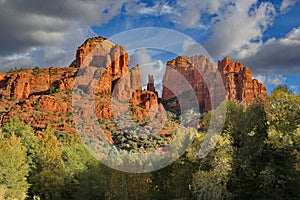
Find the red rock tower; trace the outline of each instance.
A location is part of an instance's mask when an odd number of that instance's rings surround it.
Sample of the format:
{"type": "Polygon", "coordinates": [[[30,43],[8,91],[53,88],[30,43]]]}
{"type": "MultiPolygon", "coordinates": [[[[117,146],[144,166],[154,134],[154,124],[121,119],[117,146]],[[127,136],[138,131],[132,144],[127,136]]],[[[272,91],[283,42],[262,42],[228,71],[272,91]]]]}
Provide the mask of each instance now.
{"type": "Polygon", "coordinates": [[[148,75],[148,79],[147,90],[150,91],[155,92],[154,80],[153,75],[148,75]]]}

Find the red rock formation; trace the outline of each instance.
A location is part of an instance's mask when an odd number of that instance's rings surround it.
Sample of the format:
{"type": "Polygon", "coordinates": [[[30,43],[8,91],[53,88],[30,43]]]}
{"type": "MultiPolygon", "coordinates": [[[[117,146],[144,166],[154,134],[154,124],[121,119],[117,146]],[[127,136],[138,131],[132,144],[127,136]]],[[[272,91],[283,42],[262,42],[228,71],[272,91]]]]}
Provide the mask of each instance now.
{"type": "Polygon", "coordinates": [[[83,86],[90,92],[97,93],[101,93],[107,95],[111,93],[116,82],[128,72],[128,54],[123,46],[117,45],[110,41],[102,37],[87,39],[84,44],[78,47],[76,55],[76,67],[80,69],[80,73],[77,77],[77,82],[79,86],[83,86]]]}
{"type": "Polygon", "coordinates": [[[126,100],[130,100],[131,96],[132,98],[132,93],[136,91],[137,90],[142,90],[142,85],[140,68],[139,66],[135,66],[137,67],[132,68],[129,73],[126,74],[122,77],[116,81],[114,83],[112,97],[122,101],[126,100]]]}
{"type": "Polygon", "coordinates": [[[246,105],[253,104],[255,101],[260,100],[265,101],[267,96],[267,91],[264,85],[260,83],[255,79],[252,79],[252,73],[249,68],[244,66],[239,62],[234,63],[228,58],[224,58],[223,60],[218,62],[218,68],[221,73],[223,81],[224,81],[226,90],[226,99],[235,101],[238,103],[242,103],[246,105]]]}
{"type": "Polygon", "coordinates": [[[153,118],[157,119],[161,122],[167,120],[165,115],[165,111],[163,107],[159,102],[158,98],[158,94],[156,90],[154,85],[155,85],[154,79],[152,75],[148,75],[148,79],[147,90],[142,90],[141,86],[133,92],[131,96],[131,102],[133,106],[134,106],[133,111],[134,116],[141,118],[153,118]]]}
{"type": "Polygon", "coordinates": [[[158,98],[156,93],[152,94],[150,91],[142,90],[141,76],[139,65],[129,71],[128,66],[129,63],[128,58],[128,54],[124,47],[115,44],[102,37],[99,38],[92,38],[87,40],[83,45],[78,48],[76,56],[76,65],[79,70],[79,74],[76,79],[78,86],[85,89],[88,94],[99,94],[102,96],[101,100],[96,101],[97,117],[102,118],[110,118],[118,116],[123,112],[129,109],[131,101],[135,106],[139,106],[143,109],[138,113],[133,111],[134,117],[145,117],[151,106],[158,103],[158,98]],[[113,106],[109,102],[110,98],[113,98],[113,106]]]}
{"type": "Polygon", "coordinates": [[[155,92],[154,80],[153,75],[148,75],[148,77],[147,90],[150,91],[155,92]]]}
{"type": "MultiPolygon", "coordinates": [[[[194,56],[189,58],[180,56],[175,59],[167,63],[166,72],[163,79],[163,86],[162,99],[165,101],[169,100],[173,98],[182,96],[181,100],[184,105],[188,105],[190,100],[190,94],[191,93],[187,94],[188,91],[194,93],[200,108],[202,111],[206,111],[211,110],[212,104],[208,87],[212,88],[216,90],[218,89],[216,81],[216,68],[206,57],[202,56],[194,56]]],[[[179,103],[169,102],[169,105],[176,110],[180,110],[180,106],[179,103]]],[[[213,102],[215,106],[221,102],[220,98],[215,97],[213,102]]],[[[216,92],[211,89],[212,95],[219,94],[216,92]]]]}
{"type": "MultiPolygon", "coordinates": [[[[140,118],[150,118],[149,111],[153,106],[158,105],[158,95],[154,87],[154,78],[153,81],[153,85],[152,90],[143,90],[142,87],[141,75],[140,66],[135,66],[137,67],[132,68],[129,73],[125,75],[116,82],[112,95],[112,98],[117,101],[114,101],[114,108],[121,112],[115,115],[119,116],[122,112],[126,112],[130,106],[133,107],[132,110],[134,116],[140,118]]],[[[156,109],[157,113],[159,111],[156,109]]]]}
{"type": "MultiPolygon", "coordinates": [[[[17,114],[23,121],[31,124],[37,130],[45,128],[48,123],[52,124],[56,130],[63,132],[76,132],[74,128],[74,120],[72,116],[72,91],[75,85],[88,94],[95,98],[94,105],[90,105],[90,101],[82,102],[89,105],[77,112],[88,120],[95,114],[99,118],[113,118],[130,109],[134,117],[156,119],[163,123],[166,119],[163,106],[159,102],[157,93],[155,89],[153,76],[149,76],[149,81],[146,91],[142,89],[140,70],[138,66],[129,71],[128,64],[128,54],[124,47],[113,43],[102,37],[89,39],[77,49],[76,58],[71,67],[67,68],[29,69],[17,70],[4,74],[0,74],[0,121],[1,125],[17,114]]],[[[227,58],[220,62],[217,69],[205,56],[195,56],[190,58],[180,57],[168,62],[163,81],[163,91],[162,98],[166,101],[181,95],[188,98],[182,98],[183,103],[189,105],[191,98],[185,93],[191,87],[196,95],[196,100],[204,111],[210,110],[214,105],[218,105],[222,96],[221,87],[216,83],[218,68],[221,73],[220,80],[224,81],[226,92],[223,96],[229,100],[233,100],[248,105],[254,102],[257,98],[265,100],[267,94],[265,87],[256,80],[252,80],[252,75],[250,70],[239,63],[233,63],[227,58]],[[189,84],[184,84],[186,79],[189,84]]],[[[167,102],[176,110],[181,109],[177,101],[167,102]]]]}
{"type": "MultiPolygon", "coordinates": [[[[249,105],[253,103],[258,99],[265,100],[267,96],[266,88],[256,80],[252,80],[252,74],[249,68],[243,66],[240,62],[232,63],[229,58],[226,58],[222,61],[218,63],[218,68],[211,63],[205,56],[194,56],[189,58],[180,56],[175,59],[168,62],[167,65],[166,72],[163,79],[163,89],[162,98],[169,106],[175,110],[180,110],[180,106],[178,102],[174,101],[169,102],[176,96],[180,98],[180,95],[186,95],[185,92],[190,90],[191,87],[196,96],[201,110],[206,111],[210,110],[212,105],[218,105],[221,101],[226,99],[235,101],[238,103],[244,103],[245,105],[249,105]],[[216,81],[218,78],[217,73],[218,73],[217,68],[219,71],[223,80],[216,81]],[[224,82],[226,94],[222,91],[222,82],[224,82]]],[[[184,104],[188,104],[188,101],[183,98],[184,104]]]]}
{"type": "Polygon", "coordinates": [[[56,68],[52,67],[48,69],[30,69],[18,70],[5,74],[0,77],[0,96],[3,98],[12,98],[16,100],[29,98],[30,95],[45,94],[50,93],[52,89],[61,88],[59,89],[72,90],[74,83],[74,79],[72,78],[76,73],[78,69],[70,68],[56,68]]]}
{"type": "MultiPolygon", "coordinates": [[[[136,67],[129,71],[128,66],[128,54],[124,47],[113,43],[102,37],[89,39],[77,49],[76,59],[70,68],[57,68],[53,67],[46,69],[30,69],[16,70],[6,74],[0,74],[0,96],[2,100],[0,103],[0,124],[3,124],[13,116],[17,115],[24,121],[31,124],[34,128],[39,129],[45,128],[47,123],[51,123],[55,129],[65,132],[75,132],[74,123],[72,116],[72,98],[71,94],[76,82],[76,86],[88,94],[95,97],[94,105],[84,107],[79,111],[79,115],[88,119],[93,116],[95,110],[97,118],[114,118],[114,108],[119,112],[124,108],[127,110],[132,108],[133,116],[142,118],[150,116],[149,112],[158,104],[158,98],[156,93],[151,91],[142,90],[141,81],[140,68],[136,67]],[[112,105],[112,97],[120,102],[125,101],[128,103],[124,106],[112,105]],[[131,105],[135,106],[134,110],[131,105]]],[[[83,103],[91,104],[91,101],[86,102],[82,99],[83,103]]],[[[162,105],[158,105],[159,109],[162,110],[162,105]]]]}

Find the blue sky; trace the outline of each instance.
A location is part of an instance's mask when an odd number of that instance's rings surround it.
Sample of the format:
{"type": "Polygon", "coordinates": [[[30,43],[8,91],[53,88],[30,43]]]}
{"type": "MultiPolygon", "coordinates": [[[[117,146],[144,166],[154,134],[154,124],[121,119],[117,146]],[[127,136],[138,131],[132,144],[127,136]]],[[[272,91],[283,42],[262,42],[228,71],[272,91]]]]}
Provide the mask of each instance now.
{"type": "MultiPolygon", "coordinates": [[[[156,27],[169,29],[180,32],[203,46],[215,61],[228,56],[235,61],[239,61],[248,66],[253,71],[254,77],[265,84],[270,92],[277,84],[287,84],[296,94],[300,89],[300,0],[280,0],[272,1],[250,0],[192,0],[188,1],[180,0],[141,1],[137,0],[68,0],[64,1],[56,0],[49,1],[29,0],[25,1],[11,0],[0,0],[0,63],[1,71],[5,71],[10,68],[24,66],[39,66],[43,67],[56,66],[68,66],[74,58],[76,48],[88,37],[100,35],[110,38],[125,31],[145,27],[156,27]]],[[[166,60],[175,55],[171,53],[153,49],[143,49],[132,53],[131,57],[133,64],[139,62],[152,63],[155,68],[150,70],[156,70],[158,75],[163,70],[166,60]]]]}

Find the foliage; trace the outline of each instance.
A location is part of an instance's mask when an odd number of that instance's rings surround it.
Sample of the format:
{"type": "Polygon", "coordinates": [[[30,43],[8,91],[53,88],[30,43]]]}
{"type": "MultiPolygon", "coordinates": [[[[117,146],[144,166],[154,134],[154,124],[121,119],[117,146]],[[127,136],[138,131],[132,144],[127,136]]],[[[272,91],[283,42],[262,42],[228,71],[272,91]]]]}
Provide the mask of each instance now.
{"type": "Polygon", "coordinates": [[[149,199],[149,193],[151,185],[150,186],[151,180],[151,175],[150,173],[138,174],[134,174],[126,173],[114,170],[110,170],[111,172],[110,178],[108,182],[108,188],[106,192],[105,193],[105,198],[108,199],[149,199]]]}
{"type": "Polygon", "coordinates": [[[108,170],[104,165],[99,162],[96,162],[86,165],[87,169],[78,174],[79,180],[79,187],[76,194],[76,199],[105,199],[105,193],[108,189],[107,184],[110,177],[109,171],[108,170]]]}
{"type": "MultiPolygon", "coordinates": [[[[77,135],[54,132],[50,125],[37,137],[33,129],[17,118],[13,118],[2,126],[0,134],[0,199],[37,199],[207,199],[300,199],[300,96],[294,96],[286,86],[279,86],[271,94],[264,105],[258,103],[246,107],[231,101],[221,104],[227,108],[225,122],[222,133],[209,137],[204,131],[208,130],[212,115],[221,124],[217,119],[222,116],[219,109],[207,113],[202,116],[197,116],[192,113],[187,113],[186,124],[197,119],[203,119],[204,129],[199,134],[194,128],[182,128],[178,123],[182,120],[182,116],[168,113],[169,120],[163,128],[164,135],[160,134],[155,127],[151,125],[151,120],[128,119],[124,118],[115,121],[107,119],[99,120],[103,130],[112,135],[114,146],[107,144],[112,149],[110,156],[119,156],[121,161],[152,166],[154,160],[146,162],[148,154],[141,158],[128,152],[147,152],[154,149],[161,151],[167,148],[171,154],[165,157],[177,156],[183,152],[185,153],[172,164],[164,168],[150,173],[138,174],[133,174],[117,171],[102,164],[91,155],[77,135]],[[206,156],[199,154],[205,146],[207,140],[209,145],[211,140],[217,143],[206,156]],[[195,139],[187,150],[183,148],[195,134],[195,139]]],[[[70,117],[71,113],[65,114],[70,117]]]]}
{"type": "MultiPolygon", "coordinates": [[[[99,120],[103,130],[109,131],[111,135],[115,145],[119,148],[123,150],[136,152],[137,151],[145,151],[145,150],[149,151],[152,149],[157,149],[166,145],[171,138],[175,132],[167,135],[162,135],[158,133],[160,131],[154,126],[149,124],[148,120],[133,119],[122,118],[122,116],[117,122],[111,121],[105,119],[99,120]]],[[[169,122],[167,126],[171,126],[171,122],[169,122]]]]}
{"type": "Polygon", "coordinates": [[[41,75],[42,71],[42,69],[41,69],[37,66],[33,68],[33,75],[34,75],[36,76],[41,75]]]}
{"type": "Polygon", "coordinates": [[[300,96],[295,96],[289,91],[287,87],[278,86],[268,98],[266,103],[266,107],[268,122],[268,139],[266,142],[266,148],[265,159],[269,159],[269,161],[263,175],[263,181],[269,183],[268,187],[264,186],[264,192],[271,192],[275,198],[299,199],[300,179],[299,163],[300,135],[299,129],[300,125],[300,96]]]}
{"type": "Polygon", "coordinates": [[[48,169],[50,170],[59,169],[63,167],[63,165],[61,157],[62,150],[59,142],[56,137],[52,128],[50,125],[48,125],[41,140],[41,165],[42,169],[48,169]]]}
{"type": "MultiPolygon", "coordinates": [[[[68,140],[64,139],[62,154],[61,156],[63,161],[64,169],[64,177],[65,175],[64,183],[65,187],[63,195],[66,199],[73,199],[80,194],[77,194],[79,189],[85,187],[83,181],[84,183],[83,175],[89,170],[89,166],[96,165],[97,161],[85,148],[83,144],[79,140],[78,136],[72,135],[68,140]]],[[[85,181],[91,180],[90,178],[85,181]]]]}
{"type": "Polygon", "coordinates": [[[28,169],[29,167],[25,159],[25,153],[26,155],[25,149],[22,145],[20,140],[14,134],[9,138],[0,138],[0,169],[1,167],[0,174],[0,197],[3,199],[25,199],[26,195],[29,185],[26,178],[28,174],[28,169]]]}
{"type": "Polygon", "coordinates": [[[292,94],[287,90],[289,89],[278,87],[280,88],[275,89],[273,93],[268,97],[265,107],[270,127],[274,127],[277,130],[281,132],[291,132],[297,128],[298,125],[299,127],[300,121],[300,96],[296,96],[292,94]]]}
{"type": "Polygon", "coordinates": [[[30,168],[30,173],[34,173],[34,171],[36,171],[38,167],[40,154],[40,142],[38,138],[35,135],[33,128],[29,125],[24,124],[18,117],[13,117],[9,122],[5,123],[3,127],[2,126],[3,136],[7,138],[8,138],[14,135],[21,139],[20,140],[22,144],[25,148],[26,154],[26,162],[29,164],[30,168]]]}
{"type": "Polygon", "coordinates": [[[61,198],[64,181],[63,163],[61,157],[62,151],[59,142],[56,137],[50,125],[48,125],[41,140],[40,172],[38,174],[34,175],[32,179],[34,183],[32,190],[33,194],[40,196],[43,199],[57,199],[61,198]]]}
{"type": "Polygon", "coordinates": [[[219,141],[214,151],[212,152],[206,157],[200,161],[199,169],[193,174],[192,179],[192,189],[194,194],[197,199],[229,199],[233,195],[228,191],[227,184],[230,178],[232,169],[232,160],[233,162],[232,154],[232,150],[231,139],[229,135],[220,136],[219,141]]]}

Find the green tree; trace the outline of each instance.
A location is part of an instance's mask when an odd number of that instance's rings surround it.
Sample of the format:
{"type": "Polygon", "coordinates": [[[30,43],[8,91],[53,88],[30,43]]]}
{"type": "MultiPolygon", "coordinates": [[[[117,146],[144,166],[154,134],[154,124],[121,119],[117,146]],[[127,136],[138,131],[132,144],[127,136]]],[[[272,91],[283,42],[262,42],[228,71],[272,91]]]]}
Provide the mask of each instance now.
{"type": "Polygon", "coordinates": [[[62,148],[59,141],[57,139],[51,126],[52,125],[47,125],[47,127],[45,131],[41,140],[41,168],[44,169],[54,170],[55,169],[61,169],[63,168],[63,164],[61,156],[62,152],[62,148]]]}
{"type": "Polygon", "coordinates": [[[234,195],[235,199],[252,199],[269,198],[269,196],[265,194],[261,187],[262,184],[264,184],[260,177],[267,165],[268,160],[266,160],[265,155],[265,142],[267,138],[267,127],[266,114],[263,105],[259,104],[254,104],[250,106],[244,111],[241,111],[240,119],[236,123],[237,128],[235,128],[236,131],[232,134],[233,140],[233,148],[234,152],[233,157],[233,173],[229,185],[230,190],[234,195]]]}
{"type": "Polygon", "coordinates": [[[260,177],[263,183],[262,186],[263,191],[272,194],[272,199],[299,199],[300,197],[299,193],[300,187],[300,173],[299,168],[300,132],[299,130],[300,126],[300,97],[292,94],[286,86],[278,86],[268,98],[266,104],[267,117],[269,126],[267,131],[268,137],[266,141],[265,155],[264,157],[268,162],[265,169],[262,172],[260,177]]]}
{"type": "MultiPolygon", "coordinates": [[[[80,187],[83,187],[83,183],[79,182],[85,180],[81,176],[89,169],[89,165],[90,167],[98,162],[87,150],[84,146],[79,139],[77,135],[68,135],[69,139],[64,141],[63,145],[62,158],[64,164],[65,188],[63,192],[63,197],[66,199],[76,199],[81,194],[78,194],[80,187]]],[[[88,180],[85,181],[88,182],[88,180]]],[[[92,178],[94,177],[89,177],[92,178]]]]}
{"type": "MultiPolygon", "coordinates": [[[[195,171],[192,176],[192,181],[191,185],[192,191],[196,199],[217,199],[229,199],[233,196],[228,190],[227,184],[231,176],[232,170],[232,150],[231,137],[227,134],[223,133],[218,139],[218,143],[212,152],[210,152],[207,156],[200,160],[199,161],[198,170],[195,171]]],[[[202,137],[206,134],[202,133],[202,136],[198,136],[196,143],[202,142],[202,137]]]]}
{"type": "Polygon", "coordinates": [[[41,145],[40,172],[32,178],[33,182],[32,190],[33,194],[47,200],[50,199],[62,199],[62,191],[64,187],[64,179],[63,162],[61,157],[62,151],[60,144],[55,135],[51,126],[49,124],[45,130],[41,141],[41,145]]]}
{"type": "MultiPolygon", "coordinates": [[[[10,138],[1,138],[0,139],[0,191],[2,199],[25,199],[26,195],[29,185],[27,182],[28,170],[29,167],[25,159],[25,149],[22,145],[19,139],[13,134],[10,138]]],[[[1,133],[0,136],[1,137],[1,133]]]]}
{"type": "Polygon", "coordinates": [[[79,183],[79,187],[75,196],[75,199],[83,199],[87,200],[100,199],[105,199],[105,194],[108,189],[108,181],[110,178],[110,174],[109,169],[98,161],[99,162],[93,162],[87,165],[87,166],[86,170],[79,174],[78,173],[79,183]]]}
{"type": "Polygon", "coordinates": [[[298,126],[299,128],[300,120],[300,96],[293,95],[286,87],[277,87],[267,99],[265,107],[267,115],[269,125],[279,131],[283,133],[290,133],[297,129],[298,126]]]}
{"type": "MultiPolygon", "coordinates": [[[[200,172],[195,176],[199,179],[198,187],[202,193],[201,198],[226,199],[226,198],[245,199],[270,198],[264,192],[261,187],[264,183],[261,177],[269,161],[264,159],[266,159],[265,154],[267,135],[267,127],[266,114],[263,105],[258,103],[245,108],[242,104],[238,105],[235,102],[229,101],[226,104],[227,109],[226,114],[226,118],[222,133],[220,137],[220,141],[226,141],[216,146],[216,149],[211,152],[208,156],[204,158],[200,165],[200,172]],[[216,195],[214,196],[203,196],[206,195],[213,195],[213,190],[216,195]],[[218,177],[219,182],[215,181],[218,177]],[[214,176],[214,174],[219,174],[218,176],[214,176]],[[222,144],[226,146],[219,146],[222,144]],[[223,177],[221,172],[223,172],[223,177]]],[[[207,124],[210,120],[210,114],[209,112],[204,121],[205,122],[204,127],[208,127],[207,124]]],[[[218,108],[215,113],[218,117],[218,108]]]]}
{"type": "Polygon", "coordinates": [[[196,151],[190,152],[183,155],[173,163],[166,167],[151,173],[151,192],[150,199],[191,199],[193,195],[191,190],[192,180],[192,176],[194,172],[198,169],[199,165],[198,159],[195,160],[198,148],[196,151]]]}
{"type": "Polygon", "coordinates": [[[106,192],[105,193],[105,198],[108,199],[116,199],[135,200],[150,199],[151,174],[149,173],[137,173],[139,174],[127,173],[123,172],[110,169],[110,175],[108,181],[108,187],[106,192]]]}
{"type": "Polygon", "coordinates": [[[30,175],[36,173],[38,167],[40,155],[40,142],[38,138],[35,134],[33,129],[31,126],[24,123],[17,117],[13,117],[7,123],[6,122],[2,128],[3,133],[4,137],[8,138],[12,135],[14,135],[18,137],[25,148],[26,152],[26,160],[29,165],[29,173],[30,175]]]}

